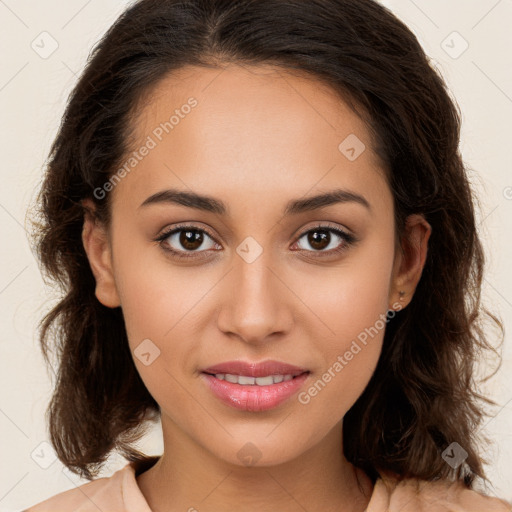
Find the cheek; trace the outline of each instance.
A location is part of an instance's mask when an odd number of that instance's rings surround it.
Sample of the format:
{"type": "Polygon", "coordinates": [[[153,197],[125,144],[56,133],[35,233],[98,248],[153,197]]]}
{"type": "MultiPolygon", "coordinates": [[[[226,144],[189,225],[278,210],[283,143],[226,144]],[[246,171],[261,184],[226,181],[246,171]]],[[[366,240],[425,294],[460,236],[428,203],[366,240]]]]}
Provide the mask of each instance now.
{"type": "Polygon", "coordinates": [[[156,258],[158,248],[138,247],[133,244],[123,253],[121,248],[117,251],[114,266],[116,273],[116,279],[129,345],[138,371],[147,388],[157,401],[169,398],[169,394],[173,395],[173,402],[181,400],[172,389],[177,389],[176,384],[172,377],[180,373],[190,374],[196,369],[193,365],[198,359],[199,341],[202,337],[193,333],[201,328],[201,319],[210,317],[203,311],[207,304],[205,298],[213,285],[192,267],[173,268],[170,262],[160,255],[156,258]]]}
{"type": "MultiPolygon", "coordinates": [[[[324,337],[326,350],[332,358],[332,352],[342,350],[347,342],[355,338],[366,329],[374,326],[382,314],[386,315],[389,305],[389,289],[393,263],[393,247],[384,241],[380,244],[368,241],[358,251],[347,256],[341,264],[328,272],[321,268],[294,281],[301,284],[298,295],[307,298],[306,304],[320,322],[315,321],[316,337],[320,334],[324,337]]],[[[315,333],[310,333],[313,340],[315,333]]]]}
{"type": "Polygon", "coordinates": [[[158,247],[150,243],[123,243],[123,238],[130,239],[130,236],[118,237],[114,264],[116,285],[118,290],[129,339],[132,345],[145,338],[153,338],[162,340],[171,336],[173,330],[180,327],[179,322],[187,319],[200,297],[206,293],[205,284],[198,281],[197,276],[192,267],[174,268],[171,262],[167,260],[158,247]]]}
{"type": "Polygon", "coordinates": [[[318,347],[323,356],[323,367],[317,369],[309,385],[296,398],[304,407],[312,421],[325,422],[327,416],[331,418],[325,426],[327,430],[340,420],[352,406],[363,392],[373,374],[380,356],[386,325],[386,311],[381,312],[380,301],[374,301],[368,309],[349,308],[347,313],[340,307],[335,321],[331,322],[331,327],[336,334],[331,337],[320,340],[318,347]]]}
{"type": "Polygon", "coordinates": [[[387,323],[389,285],[392,263],[392,249],[388,249],[373,256],[369,250],[365,255],[361,250],[360,258],[352,260],[325,281],[313,288],[311,282],[305,283],[304,294],[307,288],[321,290],[321,293],[309,294],[308,301],[311,310],[315,311],[322,322],[315,321],[316,333],[311,333],[311,339],[317,339],[318,349],[322,354],[323,367],[316,372],[316,378],[299,398],[299,402],[307,406],[312,414],[323,414],[328,407],[333,413],[333,419],[342,417],[362,393],[373,373],[377,364],[387,323]]]}

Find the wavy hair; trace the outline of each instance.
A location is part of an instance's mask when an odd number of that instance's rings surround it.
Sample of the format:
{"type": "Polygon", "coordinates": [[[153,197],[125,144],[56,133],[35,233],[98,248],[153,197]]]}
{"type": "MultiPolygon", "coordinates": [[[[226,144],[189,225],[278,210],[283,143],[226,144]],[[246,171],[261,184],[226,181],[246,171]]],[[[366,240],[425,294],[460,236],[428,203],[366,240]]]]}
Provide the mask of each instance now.
{"type": "Polygon", "coordinates": [[[60,299],[39,323],[40,341],[46,362],[51,364],[50,353],[54,351],[58,365],[54,392],[46,413],[51,441],[60,460],[71,470],[91,480],[114,449],[130,461],[148,460],[133,444],[159,416],[159,407],[139,377],[129,349],[121,307],[110,309],[96,300],[94,279],[81,239],[85,210],[80,201],[87,197],[95,201],[97,220],[109,226],[111,204],[108,195],[100,200],[94,191],[103,185],[125,158],[135,119],[144,97],[162,79],[185,65],[217,67],[229,63],[273,65],[283,70],[303,72],[332,87],[365,122],[371,132],[394,199],[396,235],[402,237],[406,216],[420,212],[432,227],[425,267],[411,302],[387,324],[380,361],[365,390],[344,418],[344,447],[346,459],[365,470],[374,483],[380,471],[392,471],[403,477],[458,479],[471,489],[477,476],[485,480],[477,430],[485,415],[483,405],[495,403],[478,393],[475,364],[490,351],[499,356],[484,332],[484,318],[491,319],[503,335],[502,321],[482,306],[480,301],[484,256],[475,221],[476,198],[472,192],[466,167],[459,152],[461,115],[439,72],[431,64],[413,33],[384,6],[370,0],[142,0],[130,5],[93,49],[83,72],[69,98],[62,122],[46,163],[44,179],[37,200],[38,221],[33,229],[33,243],[44,279],[59,285],[60,299]],[[469,454],[463,464],[453,470],[440,455],[455,440],[469,454]]]}

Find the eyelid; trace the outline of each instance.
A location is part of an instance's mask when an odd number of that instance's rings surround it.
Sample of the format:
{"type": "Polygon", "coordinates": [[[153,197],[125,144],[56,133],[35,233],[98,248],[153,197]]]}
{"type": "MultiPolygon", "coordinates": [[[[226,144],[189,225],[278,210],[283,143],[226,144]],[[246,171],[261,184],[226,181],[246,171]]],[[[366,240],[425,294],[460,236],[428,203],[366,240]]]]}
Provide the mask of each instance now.
{"type": "Polygon", "coordinates": [[[349,230],[338,225],[328,221],[324,222],[318,221],[312,226],[310,226],[300,231],[296,238],[299,239],[306,234],[316,229],[329,230],[337,231],[342,233],[348,237],[353,236],[349,230]]]}
{"type": "MultiPolygon", "coordinates": [[[[206,233],[217,245],[221,245],[213,234],[209,229],[209,228],[189,223],[179,223],[161,231],[161,233],[154,238],[153,241],[158,242],[162,242],[177,232],[188,230],[192,230],[206,233]]],[[[203,252],[205,251],[194,251],[197,253],[203,252]]]]}

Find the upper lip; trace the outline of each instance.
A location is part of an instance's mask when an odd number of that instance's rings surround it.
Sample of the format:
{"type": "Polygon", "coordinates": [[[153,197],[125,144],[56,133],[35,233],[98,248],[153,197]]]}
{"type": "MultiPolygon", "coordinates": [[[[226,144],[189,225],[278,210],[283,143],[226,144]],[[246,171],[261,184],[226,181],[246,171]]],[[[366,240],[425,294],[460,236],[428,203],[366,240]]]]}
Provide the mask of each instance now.
{"type": "Polygon", "coordinates": [[[289,375],[296,376],[309,371],[307,369],[282,362],[273,360],[268,360],[260,362],[247,362],[238,360],[220,363],[202,370],[203,373],[218,374],[227,374],[248,376],[255,377],[263,377],[271,375],[289,375]]]}

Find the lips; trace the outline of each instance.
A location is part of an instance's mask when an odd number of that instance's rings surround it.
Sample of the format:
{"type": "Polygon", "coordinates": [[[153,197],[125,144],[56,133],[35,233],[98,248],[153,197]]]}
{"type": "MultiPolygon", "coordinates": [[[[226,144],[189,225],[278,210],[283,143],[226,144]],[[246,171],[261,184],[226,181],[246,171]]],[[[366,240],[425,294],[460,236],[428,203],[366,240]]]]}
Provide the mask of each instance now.
{"type": "Polygon", "coordinates": [[[203,369],[202,372],[212,375],[219,374],[227,374],[252,377],[266,377],[272,375],[289,375],[295,377],[304,373],[309,373],[308,369],[278,361],[272,360],[268,360],[260,362],[247,362],[238,360],[225,362],[203,369]]]}
{"type": "Polygon", "coordinates": [[[275,408],[284,403],[297,393],[309,378],[310,371],[305,368],[274,360],[268,360],[260,362],[230,361],[211,366],[201,371],[201,377],[212,393],[226,405],[247,412],[262,412],[275,408]]]}

